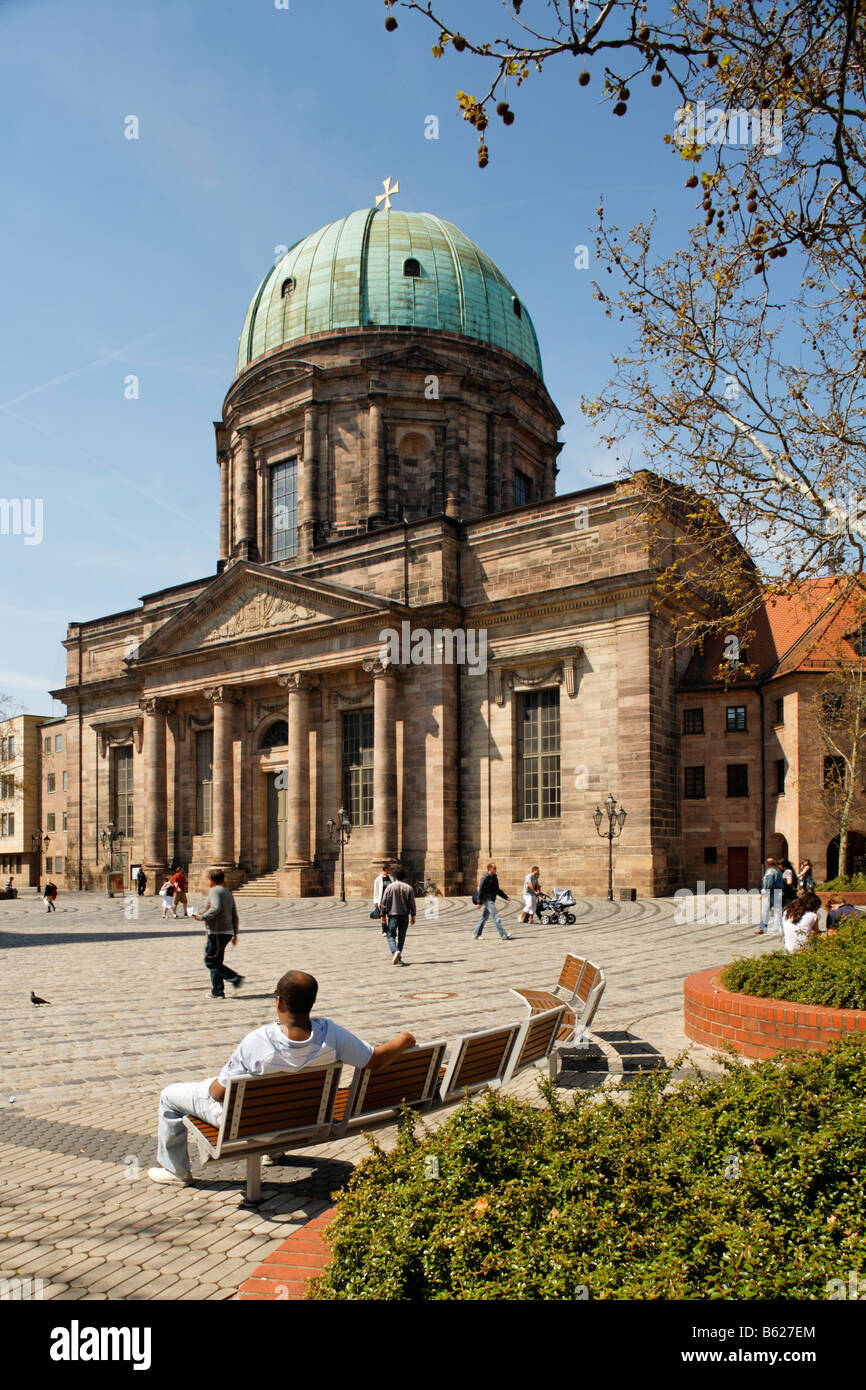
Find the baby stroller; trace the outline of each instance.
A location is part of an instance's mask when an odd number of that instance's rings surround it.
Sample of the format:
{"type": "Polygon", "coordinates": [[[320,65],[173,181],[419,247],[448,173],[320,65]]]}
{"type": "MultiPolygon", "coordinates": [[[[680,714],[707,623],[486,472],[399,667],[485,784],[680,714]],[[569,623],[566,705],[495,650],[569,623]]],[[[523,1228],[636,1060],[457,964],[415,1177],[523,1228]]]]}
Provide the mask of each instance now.
{"type": "Polygon", "coordinates": [[[576,921],[575,913],[568,910],[577,904],[570,889],[554,889],[551,898],[540,894],[537,907],[538,922],[543,925],[555,925],[564,924],[573,925],[576,921]]]}

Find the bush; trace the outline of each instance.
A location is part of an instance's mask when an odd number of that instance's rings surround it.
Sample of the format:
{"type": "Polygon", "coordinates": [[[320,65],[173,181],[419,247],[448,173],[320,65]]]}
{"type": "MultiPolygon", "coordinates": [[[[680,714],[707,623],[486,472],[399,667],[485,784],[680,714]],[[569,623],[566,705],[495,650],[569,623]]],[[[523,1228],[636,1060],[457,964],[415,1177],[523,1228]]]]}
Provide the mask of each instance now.
{"type": "Polygon", "coordinates": [[[791,1054],[750,1066],[731,1058],[721,1076],[694,1077],[671,1087],[672,1067],[638,1080],[630,1092],[578,1093],[564,1105],[548,1082],[541,1087],[550,1108],[539,1110],[500,1093],[464,1105],[436,1131],[419,1138],[417,1119],[411,1115],[394,1151],[387,1154],[368,1136],[372,1152],[352,1176],[327,1235],[334,1257],[310,1296],[320,1300],[489,1300],[825,1298],[827,1280],[862,1268],[866,1245],[864,1178],[866,1154],[866,1042],[846,1040],[826,1054],[791,1054]],[[424,1176],[430,1160],[438,1160],[438,1179],[424,1176]]]}
{"type": "Polygon", "coordinates": [[[866,874],[860,873],[851,876],[840,876],[828,881],[816,884],[816,891],[825,892],[836,892],[847,891],[866,892],[866,874]]]}
{"type": "Polygon", "coordinates": [[[734,992],[826,1007],[866,1009],[866,916],[847,920],[834,936],[812,937],[802,949],[792,954],[781,951],[761,956],[736,960],[722,971],[721,980],[724,987],[734,992]]]}

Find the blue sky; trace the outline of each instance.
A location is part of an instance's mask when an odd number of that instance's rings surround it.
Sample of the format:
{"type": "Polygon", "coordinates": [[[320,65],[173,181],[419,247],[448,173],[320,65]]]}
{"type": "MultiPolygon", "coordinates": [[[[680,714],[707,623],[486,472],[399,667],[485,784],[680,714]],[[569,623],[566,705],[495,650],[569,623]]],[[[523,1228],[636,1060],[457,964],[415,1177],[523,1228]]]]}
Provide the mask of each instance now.
{"type": "MultiPolygon", "coordinates": [[[[99,0],[73,6],[55,0],[0,0],[0,110],[4,213],[0,221],[4,356],[0,388],[0,496],[43,501],[43,543],[25,546],[23,536],[0,535],[2,656],[0,689],[29,711],[62,713],[44,692],[65,683],[65,624],[134,606],[142,594],[215,571],[218,485],[212,426],[233,376],[238,337],[247,306],[278,245],[290,243],[351,210],[372,205],[386,175],[401,182],[395,205],[453,220],[495,259],[528,305],[538,333],[548,388],[565,419],[560,491],[588,485],[615,466],[579,413],[580,396],[600,392],[611,373],[611,354],[626,347],[625,325],[606,319],[591,295],[592,270],[574,269],[574,247],[594,244],[595,209],[602,191],[612,219],[627,226],[660,210],[662,236],[675,238],[692,205],[680,163],[661,139],[673,123],[673,98],[664,88],[635,93],[624,120],[600,104],[601,64],[587,90],[577,86],[578,62],[563,59],[510,95],[516,124],[490,127],[491,164],[477,170],[474,131],[456,114],[455,90],[483,91],[480,68],[451,51],[438,63],[429,54],[435,32],[417,16],[399,14],[400,28],[389,36],[380,0],[291,0],[288,11],[259,0],[150,0],[142,6],[99,0]],[[425,139],[425,117],[439,116],[439,140],[425,139]],[[125,118],[138,117],[139,140],[124,139],[125,118]],[[139,399],[124,398],[127,375],[139,377],[139,399]]],[[[497,33],[501,8],[490,0],[474,0],[472,14],[490,15],[497,33]]]]}

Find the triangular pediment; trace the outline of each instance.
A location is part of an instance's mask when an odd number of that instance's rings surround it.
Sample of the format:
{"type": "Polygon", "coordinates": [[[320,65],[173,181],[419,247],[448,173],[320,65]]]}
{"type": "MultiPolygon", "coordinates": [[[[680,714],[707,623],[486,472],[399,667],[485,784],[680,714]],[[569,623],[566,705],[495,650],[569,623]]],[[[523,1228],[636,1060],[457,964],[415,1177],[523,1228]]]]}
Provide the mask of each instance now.
{"type": "Polygon", "coordinates": [[[294,578],[272,567],[242,562],[229,567],[204,590],[152,634],[138,647],[137,662],[168,657],[185,652],[206,651],[224,644],[258,639],[348,620],[378,619],[394,609],[394,604],[380,597],[326,583],[294,578]]]}

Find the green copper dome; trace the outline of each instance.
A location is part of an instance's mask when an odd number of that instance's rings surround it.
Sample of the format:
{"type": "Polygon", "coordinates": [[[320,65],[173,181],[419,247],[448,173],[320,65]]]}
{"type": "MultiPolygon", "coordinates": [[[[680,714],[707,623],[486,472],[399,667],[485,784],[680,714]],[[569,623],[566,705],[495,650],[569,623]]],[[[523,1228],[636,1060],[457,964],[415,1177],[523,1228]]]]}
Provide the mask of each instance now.
{"type": "Polygon", "coordinates": [[[267,353],[312,334],[366,326],[400,326],[444,330],[492,344],[517,356],[541,377],[542,371],[537,339],[529,314],[507,279],[490,258],[455,226],[429,213],[361,209],[335,221],[297,243],[280,258],[264,278],[248,310],[240,340],[237,373],[267,353]]]}

